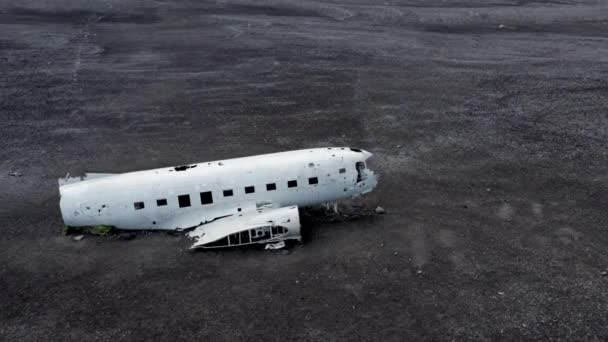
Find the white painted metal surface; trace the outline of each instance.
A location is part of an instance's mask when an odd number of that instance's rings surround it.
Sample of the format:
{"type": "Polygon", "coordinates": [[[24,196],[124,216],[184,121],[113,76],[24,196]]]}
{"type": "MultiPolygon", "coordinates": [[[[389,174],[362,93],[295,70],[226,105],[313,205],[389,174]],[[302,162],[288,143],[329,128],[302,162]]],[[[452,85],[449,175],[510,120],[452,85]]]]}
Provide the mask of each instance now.
{"type": "Polygon", "coordinates": [[[358,196],[372,191],[377,184],[377,176],[366,167],[365,161],[371,156],[370,152],[344,147],[332,147],[301,150],[269,154],[119,174],[89,174],[82,177],[59,179],[60,206],[65,225],[72,226],[110,225],[122,229],[150,229],[175,230],[198,228],[189,235],[198,241],[195,247],[212,242],[211,236],[222,238],[239,231],[250,229],[263,218],[277,222],[287,217],[297,221],[297,230],[292,221],[289,233],[270,240],[299,239],[299,219],[293,212],[297,207],[329,202],[358,196]]]}

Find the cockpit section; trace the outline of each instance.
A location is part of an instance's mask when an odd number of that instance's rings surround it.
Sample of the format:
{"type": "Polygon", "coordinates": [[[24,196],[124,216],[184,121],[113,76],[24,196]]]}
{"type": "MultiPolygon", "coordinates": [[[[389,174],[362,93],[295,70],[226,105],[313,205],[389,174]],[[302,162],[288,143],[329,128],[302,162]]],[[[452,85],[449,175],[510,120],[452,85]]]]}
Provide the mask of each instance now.
{"type": "Polygon", "coordinates": [[[378,181],[378,176],[372,170],[368,169],[366,162],[367,159],[373,155],[365,150],[355,149],[351,148],[350,150],[358,154],[362,154],[364,156],[355,158],[355,162],[354,167],[356,171],[356,180],[353,189],[355,189],[353,197],[356,197],[368,193],[374,189],[377,185],[378,181]]]}

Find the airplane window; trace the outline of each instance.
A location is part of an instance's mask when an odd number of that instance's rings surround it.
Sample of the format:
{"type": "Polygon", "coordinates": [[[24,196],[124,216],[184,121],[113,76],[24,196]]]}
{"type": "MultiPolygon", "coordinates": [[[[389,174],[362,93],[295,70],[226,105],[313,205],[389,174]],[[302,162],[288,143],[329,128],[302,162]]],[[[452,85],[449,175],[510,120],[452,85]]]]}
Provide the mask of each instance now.
{"type": "Polygon", "coordinates": [[[255,190],[254,186],[249,186],[245,187],[245,193],[247,194],[256,192],[255,191],[255,190]]]}
{"type": "Polygon", "coordinates": [[[167,200],[165,199],[159,199],[155,202],[157,202],[157,206],[166,206],[167,204],[167,200]]]}
{"type": "Polygon", "coordinates": [[[274,183],[268,183],[270,184],[266,184],[266,187],[267,191],[271,191],[276,190],[276,184],[274,183]]]}
{"type": "Polygon", "coordinates": [[[278,232],[277,227],[273,226],[272,229],[272,234],[274,235],[278,234],[278,232]]]}
{"type": "Polygon", "coordinates": [[[346,169],[345,168],[341,168],[340,170],[339,168],[339,173],[342,174],[346,172],[346,169]]]}
{"type": "Polygon", "coordinates": [[[292,180],[288,181],[288,188],[292,188],[297,187],[297,180],[292,180]]]}
{"type": "Polygon", "coordinates": [[[190,207],[191,203],[190,200],[190,196],[186,194],[187,195],[182,195],[178,196],[178,201],[180,209],[181,208],[186,207],[190,207]]]}
{"type": "Polygon", "coordinates": [[[229,197],[233,196],[233,190],[231,189],[226,189],[228,190],[223,190],[223,196],[225,197],[229,197]]]}
{"type": "Polygon", "coordinates": [[[212,192],[210,191],[206,191],[208,192],[201,192],[200,195],[201,203],[202,205],[211,204],[213,203],[212,192]]]}
{"type": "Polygon", "coordinates": [[[309,178],[309,184],[311,185],[318,184],[318,177],[313,177],[309,178]]]}
{"type": "Polygon", "coordinates": [[[144,209],[144,202],[135,202],[134,205],[135,210],[139,210],[144,209]]]}

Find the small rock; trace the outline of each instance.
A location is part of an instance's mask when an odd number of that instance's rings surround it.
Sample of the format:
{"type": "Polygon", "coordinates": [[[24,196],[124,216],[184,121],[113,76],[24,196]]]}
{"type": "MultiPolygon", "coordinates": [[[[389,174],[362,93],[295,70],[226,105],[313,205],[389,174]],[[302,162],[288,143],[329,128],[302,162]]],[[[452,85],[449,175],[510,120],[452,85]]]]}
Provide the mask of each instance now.
{"type": "Polygon", "coordinates": [[[378,214],[383,214],[385,213],[385,209],[379,206],[375,209],[375,212],[378,214]]]}
{"type": "Polygon", "coordinates": [[[415,273],[420,274],[424,273],[423,272],[422,270],[419,270],[415,273]]]}
{"type": "Polygon", "coordinates": [[[504,296],[504,292],[500,292],[499,290],[498,294],[502,296],[503,294],[504,296]]]}
{"type": "Polygon", "coordinates": [[[384,247],[384,243],[382,243],[381,242],[380,247],[384,247]]]}
{"type": "Polygon", "coordinates": [[[403,146],[400,145],[396,145],[396,148],[401,148],[403,146]]]}
{"type": "Polygon", "coordinates": [[[79,241],[85,238],[85,235],[76,235],[78,236],[74,236],[73,238],[75,241],[79,241]]]}
{"type": "Polygon", "coordinates": [[[398,252],[394,252],[394,255],[397,256],[398,254],[398,252]]]}
{"type": "Polygon", "coordinates": [[[486,188],[486,192],[491,192],[491,188],[486,188]]]}
{"type": "Polygon", "coordinates": [[[608,276],[608,271],[603,271],[599,274],[602,276],[608,276]]]}
{"type": "Polygon", "coordinates": [[[284,249],[282,249],[281,252],[282,255],[287,255],[291,254],[290,250],[284,249]]]}
{"type": "Polygon", "coordinates": [[[502,24],[501,23],[498,27],[499,29],[503,29],[507,27],[506,26],[502,24]]]}
{"type": "Polygon", "coordinates": [[[21,177],[23,174],[21,172],[17,171],[11,171],[10,173],[9,171],[9,176],[17,177],[21,177]]]}

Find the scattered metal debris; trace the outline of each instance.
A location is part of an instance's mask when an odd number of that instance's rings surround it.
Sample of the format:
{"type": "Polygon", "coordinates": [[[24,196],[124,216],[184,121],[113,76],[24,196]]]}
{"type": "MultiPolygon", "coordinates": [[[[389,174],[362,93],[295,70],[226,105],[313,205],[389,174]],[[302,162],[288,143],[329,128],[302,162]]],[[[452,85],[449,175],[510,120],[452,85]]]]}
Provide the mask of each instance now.
{"type": "Polygon", "coordinates": [[[274,243],[270,243],[266,244],[265,249],[275,250],[284,248],[286,245],[284,240],[282,240],[274,243]]]}
{"type": "Polygon", "coordinates": [[[17,177],[21,177],[23,174],[21,172],[17,171],[11,171],[10,173],[9,171],[9,176],[17,177]]]}
{"type": "Polygon", "coordinates": [[[73,237],[73,240],[78,241],[79,241],[85,238],[85,235],[80,234],[82,235],[77,235],[73,237]]]}

